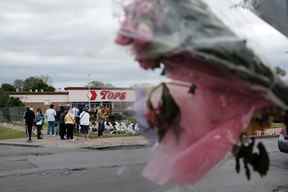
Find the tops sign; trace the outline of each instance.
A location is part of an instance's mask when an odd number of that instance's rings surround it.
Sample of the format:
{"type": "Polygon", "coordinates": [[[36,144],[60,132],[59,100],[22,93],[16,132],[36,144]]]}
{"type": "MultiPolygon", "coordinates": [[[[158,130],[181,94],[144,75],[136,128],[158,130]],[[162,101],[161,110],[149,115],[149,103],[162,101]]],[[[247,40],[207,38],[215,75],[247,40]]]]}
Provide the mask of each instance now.
{"type": "Polygon", "coordinates": [[[87,101],[96,102],[135,102],[136,98],[136,95],[135,90],[131,89],[90,89],[92,90],[84,89],[79,89],[73,88],[75,89],[67,89],[67,92],[61,93],[51,93],[47,94],[43,93],[31,93],[27,94],[23,93],[19,93],[11,95],[12,97],[19,98],[22,102],[27,103],[53,103],[57,102],[64,103],[68,103],[89,102],[87,101]]]}
{"type": "MultiPolygon", "coordinates": [[[[134,100],[134,95],[133,93],[133,96],[131,91],[123,90],[125,91],[117,90],[90,90],[88,96],[91,102],[92,101],[129,101],[134,100]]],[[[134,90],[133,92],[134,93],[134,90]]]]}

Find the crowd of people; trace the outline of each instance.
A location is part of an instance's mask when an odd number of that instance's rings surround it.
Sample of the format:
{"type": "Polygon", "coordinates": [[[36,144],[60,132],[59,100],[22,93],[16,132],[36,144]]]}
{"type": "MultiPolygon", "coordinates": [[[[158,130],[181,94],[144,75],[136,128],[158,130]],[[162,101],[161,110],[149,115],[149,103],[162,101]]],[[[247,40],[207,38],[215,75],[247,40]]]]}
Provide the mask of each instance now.
{"type": "Polygon", "coordinates": [[[112,120],[110,118],[112,110],[108,107],[101,107],[91,110],[86,106],[79,110],[77,107],[67,107],[61,106],[58,111],[55,110],[55,106],[53,104],[43,113],[40,108],[37,109],[35,114],[32,108],[27,107],[26,111],[24,115],[25,122],[26,128],[26,134],[28,138],[28,142],[32,142],[32,138],[33,128],[37,131],[37,139],[43,139],[42,132],[45,120],[48,126],[47,133],[48,136],[55,136],[59,135],[61,140],[74,140],[74,134],[79,134],[87,140],[89,133],[93,132],[97,132],[99,137],[103,136],[104,130],[108,131],[112,134],[116,134],[122,131],[127,131],[132,133],[136,133],[137,128],[136,124],[125,121],[120,122],[112,120]]]}

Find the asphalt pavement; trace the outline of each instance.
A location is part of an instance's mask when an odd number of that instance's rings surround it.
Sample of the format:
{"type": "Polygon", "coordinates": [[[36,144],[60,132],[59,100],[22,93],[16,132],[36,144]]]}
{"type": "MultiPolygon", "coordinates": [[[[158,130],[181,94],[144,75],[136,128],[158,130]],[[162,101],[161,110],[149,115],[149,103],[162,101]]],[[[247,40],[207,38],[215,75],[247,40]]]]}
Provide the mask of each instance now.
{"type": "Polygon", "coordinates": [[[193,187],[161,186],[156,185],[142,177],[141,172],[146,163],[149,158],[150,148],[146,146],[141,147],[113,148],[106,150],[100,150],[96,148],[73,148],[45,147],[35,148],[11,146],[0,146],[0,192],[55,192],[59,191],[64,192],[96,192],[94,191],[109,192],[119,191],[128,192],[180,192],[184,191],[215,192],[242,192],[246,191],[265,192],[288,192],[288,154],[280,153],[277,148],[277,138],[262,139],[270,153],[271,163],[271,167],[267,177],[261,178],[257,175],[253,173],[251,181],[247,181],[243,172],[239,175],[235,173],[234,168],[235,164],[233,158],[227,158],[222,162],[197,184],[193,187]]]}

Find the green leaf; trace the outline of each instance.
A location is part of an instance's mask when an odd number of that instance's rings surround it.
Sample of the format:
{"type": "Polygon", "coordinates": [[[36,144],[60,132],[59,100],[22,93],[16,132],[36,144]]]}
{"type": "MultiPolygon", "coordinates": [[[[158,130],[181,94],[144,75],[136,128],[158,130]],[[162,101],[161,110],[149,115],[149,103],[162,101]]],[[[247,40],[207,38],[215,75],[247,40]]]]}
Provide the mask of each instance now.
{"type": "Polygon", "coordinates": [[[180,127],[181,113],[180,109],[178,105],[171,94],[169,89],[167,85],[163,83],[162,86],[163,87],[160,105],[159,107],[160,111],[159,115],[160,125],[162,125],[158,127],[158,133],[160,142],[165,136],[170,128],[172,128],[175,135],[177,139],[179,138],[180,134],[180,127]]]}

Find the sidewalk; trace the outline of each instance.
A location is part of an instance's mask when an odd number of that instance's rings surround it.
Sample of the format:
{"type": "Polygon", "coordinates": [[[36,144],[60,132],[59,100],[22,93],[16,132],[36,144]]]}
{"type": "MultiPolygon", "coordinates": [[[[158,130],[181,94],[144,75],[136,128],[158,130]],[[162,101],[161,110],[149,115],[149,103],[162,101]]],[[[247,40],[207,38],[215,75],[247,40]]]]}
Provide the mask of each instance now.
{"type": "Polygon", "coordinates": [[[42,140],[38,140],[34,137],[32,143],[28,143],[26,139],[21,138],[21,139],[0,140],[0,145],[20,146],[21,147],[47,147],[68,148],[79,148],[102,149],[111,147],[128,146],[144,146],[148,145],[148,141],[143,137],[142,136],[120,137],[104,138],[100,138],[85,140],[84,138],[76,137],[75,137],[74,141],[68,140],[60,140],[59,136],[45,136],[42,140]]]}

